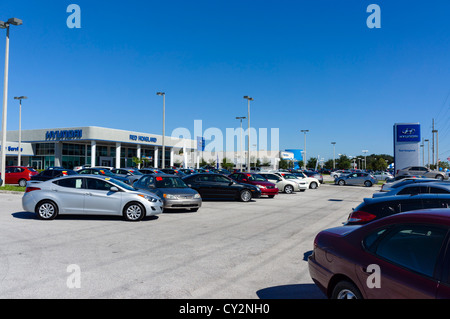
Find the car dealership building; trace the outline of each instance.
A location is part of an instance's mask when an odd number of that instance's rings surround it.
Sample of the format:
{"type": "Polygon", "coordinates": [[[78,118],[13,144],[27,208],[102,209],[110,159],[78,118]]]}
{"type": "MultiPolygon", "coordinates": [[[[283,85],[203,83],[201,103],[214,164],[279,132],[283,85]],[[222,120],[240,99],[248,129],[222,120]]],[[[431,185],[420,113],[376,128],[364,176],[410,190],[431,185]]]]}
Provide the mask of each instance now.
{"type": "MultiPolygon", "coordinates": [[[[53,166],[61,166],[70,169],[74,167],[88,164],[92,166],[125,167],[136,166],[132,158],[141,158],[147,167],[162,167],[162,136],[152,134],[93,126],[85,127],[60,128],[46,129],[22,130],[20,139],[21,159],[20,165],[31,166],[41,170],[53,166]]],[[[164,140],[165,150],[165,167],[173,166],[175,160],[183,149],[190,154],[195,147],[195,140],[175,138],[166,136],[164,140]]],[[[9,131],[7,134],[6,165],[18,165],[19,131],[9,131]]]]}

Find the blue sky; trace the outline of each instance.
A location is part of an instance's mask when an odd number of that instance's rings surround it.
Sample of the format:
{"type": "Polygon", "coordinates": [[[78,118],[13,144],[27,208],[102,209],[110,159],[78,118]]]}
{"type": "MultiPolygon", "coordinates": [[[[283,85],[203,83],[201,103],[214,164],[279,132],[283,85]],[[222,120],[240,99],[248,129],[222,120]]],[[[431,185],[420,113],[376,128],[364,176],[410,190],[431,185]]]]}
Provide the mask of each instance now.
{"type": "MultiPolygon", "coordinates": [[[[444,159],[450,156],[450,58],[450,2],[356,0],[334,1],[257,1],[253,0],[155,1],[54,0],[34,1],[5,1],[0,5],[1,21],[15,16],[25,21],[21,27],[11,27],[8,112],[8,130],[18,130],[18,103],[12,97],[23,94],[30,98],[23,103],[22,129],[31,129],[82,126],[99,126],[159,134],[162,130],[162,99],[156,95],[157,90],[166,92],[166,134],[179,126],[194,130],[194,120],[203,120],[203,128],[214,127],[223,129],[240,126],[235,116],[247,116],[247,104],[244,95],[252,96],[251,125],[257,128],[280,128],[280,148],[303,148],[304,137],[300,130],[308,128],[307,143],[308,157],[319,155],[327,160],[333,156],[332,140],[336,142],[336,153],[356,156],[367,150],[371,153],[393,153],[392,130],[394,123],[421,122],[423,138],[431,138],[431,124],[433,117],[439,133],[439,154],[444,159]],[[73,2],[81,7],[81,29],[69,29],[66,24],[67,6],[73,2]],[[381,29],[369,29],[366,24],[367,6],[373,2],[381,7],[381,29]]],[[[3,79],[4,35],[0,31],[0,70],[3,79]]]]}

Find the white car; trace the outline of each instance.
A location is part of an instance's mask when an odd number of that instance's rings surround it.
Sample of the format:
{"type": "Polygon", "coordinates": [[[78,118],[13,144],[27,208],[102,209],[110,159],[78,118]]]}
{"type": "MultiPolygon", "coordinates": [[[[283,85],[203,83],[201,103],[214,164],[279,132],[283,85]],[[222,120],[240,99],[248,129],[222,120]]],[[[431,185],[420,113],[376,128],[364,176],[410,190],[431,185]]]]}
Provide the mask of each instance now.
{"type": "Polygon", "coordinates": [[[303,192],[307,189],[307,184],[305,181],[295,180],[288,180],[281,176],[276,173],[272,173],[263,172],[258,174],[262,176],[265,178],[270,182],[274,183],[280,191],[289,194],[300,191],[303,192]]]}
{"type": "Polygon", "coordinates": [[[344,175],[352,174],[351,173],[351,171],[345,170],[338,170],[331,172],[330,176],[334,179],[335,179],[344,175]]]}
{"type": "Polygon", "coordinates": [[[49,220],[53,219],[59,215],[67,214],[86,215],[111,215],[122,216],[129,221],[140,221],[146,216],[156,215],[163,212],[163,202],[160,198],[153,194],[145,191],[138,191],[126,184],[109,177],[98,175],[71,175],[41,182],[33,181],[28,182],[25,193],[22,198],[22,205],[24,210],[30,212],[35,212],[40,219],[49,220]]]}
{"type": "Polygon", "coordinates": [[[298,178],[307,182],[308,186],[308,188],[312,189],[316,189],[320,186],[320,182],[317,178],[311,177],[309,177],[302,172],[296,172],[291,174],[295,175],[298,178]]]}

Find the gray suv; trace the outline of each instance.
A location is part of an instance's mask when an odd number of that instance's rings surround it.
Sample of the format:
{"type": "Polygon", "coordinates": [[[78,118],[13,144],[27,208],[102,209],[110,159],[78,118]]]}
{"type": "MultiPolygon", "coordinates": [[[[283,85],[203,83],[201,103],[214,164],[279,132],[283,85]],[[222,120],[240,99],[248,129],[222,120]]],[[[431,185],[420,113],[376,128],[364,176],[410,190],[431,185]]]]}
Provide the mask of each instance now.
{"type": "Polygon", "coordinates": [[[422,166],[409,166],[398,171],[396,175],[396,176],[407,175],[417,175],[424,176],[428,178],[433,178],[441,180],[448,179],[448,176],[443,172],[438,171],[436,170],[432,170],[426,167],[422,166]]]}

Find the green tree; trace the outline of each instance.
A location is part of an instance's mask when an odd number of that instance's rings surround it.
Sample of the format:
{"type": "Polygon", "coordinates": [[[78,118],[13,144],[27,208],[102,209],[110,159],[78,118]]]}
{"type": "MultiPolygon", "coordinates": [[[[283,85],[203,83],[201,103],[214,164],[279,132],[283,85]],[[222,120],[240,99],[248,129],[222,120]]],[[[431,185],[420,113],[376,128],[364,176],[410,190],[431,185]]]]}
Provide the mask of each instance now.
{"type": "Polygon", "coordinates": [[[311,157],[307,162],[307,168],[311,168],[314,169],[316,165],[317,161],[317,158],[311,157]]]}
{"type": "Polygon", "coordinates": [[[290,166],[289,165],[288,161],[284,159],[280,159],[279,164],[279,168],[282,169],[286,169],[290,166]]]}
{"type": "Polygon", "coordinates": [[[339,169],[350,169],[351,167],[351,162],[349,158],[345,155],[343,154],[337,159],[336,160],[336,168],[339,169]]]}
{"type": "Polygon", "coordinates": [[[220,164],[222,168],[229,170],[233,169],[234,167],[234,163],[233,163],[227,158],[223,158],[221,164],[220,164]]]}

